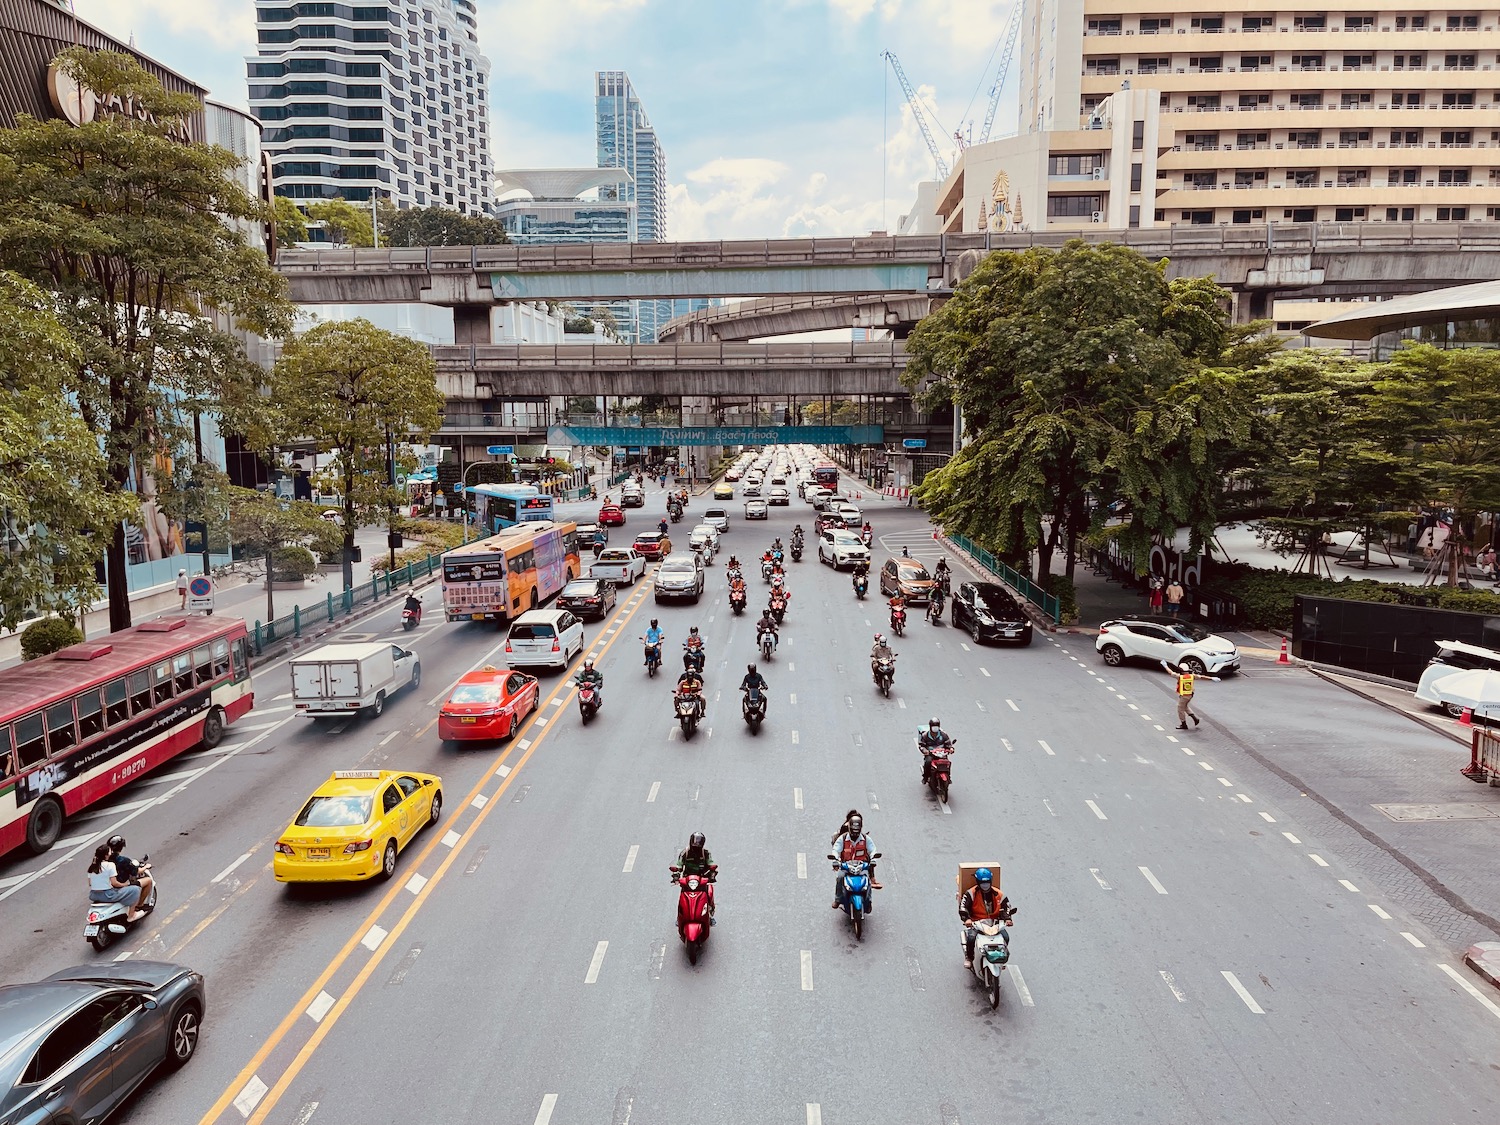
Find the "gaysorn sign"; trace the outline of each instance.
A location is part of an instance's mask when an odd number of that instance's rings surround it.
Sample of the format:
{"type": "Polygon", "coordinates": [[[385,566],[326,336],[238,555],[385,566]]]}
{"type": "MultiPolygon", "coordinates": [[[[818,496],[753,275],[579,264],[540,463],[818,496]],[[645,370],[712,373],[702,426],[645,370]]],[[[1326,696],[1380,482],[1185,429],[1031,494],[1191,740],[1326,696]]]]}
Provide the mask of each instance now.
{"type": "MultiPolygon", "coordinates": [[[[114,94],[102,97],[96,92],[84,87],[66,71],[59,58],[54,58],[48,67],[47,88],[52,107],[59,115],[75,126],[81,126],[96,120],[102,116],[123,116],[146,122],[156,122],[156,118],[144,107],[130,98],[114,94]]],[[[185,143],[192,141],[187,121],[180,118],[163,123],[170,137],[185,143]]]]}

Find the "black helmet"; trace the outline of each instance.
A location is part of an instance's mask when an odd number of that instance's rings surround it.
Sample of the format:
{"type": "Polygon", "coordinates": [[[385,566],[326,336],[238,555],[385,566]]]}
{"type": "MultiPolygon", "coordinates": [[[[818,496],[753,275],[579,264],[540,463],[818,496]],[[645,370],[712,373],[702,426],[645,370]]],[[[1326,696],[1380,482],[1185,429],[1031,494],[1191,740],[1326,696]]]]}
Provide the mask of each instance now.
{"type": "Polygon", "coordinates": [[[699,635],[699,628],[696,626],[692,626],[690,629],[690,635],[699,635]]]}
{"type": "Polygon", "coordinates": [[[700,832],[695,832],[690,835],[688,846],[688,853],[695,857],[700,857],[703,853],[705,847],[706,841],[704,834],[700,832]]]}
{"type": "Polygon", "coordinates": [[[935,716],[929,719],[929,729],[940,728],[940,720],[935,716]]]}
{"type": "Polygon", "coordinates": [[[747,675],[753,675],[757,674],[757,666],[754,662],[747,664],[747,675]]]}
{"type": "Polygon", "coordinates": [[[114,834],[107,842],[108,846],[112,851],[117,852],[123,851],[126,846],[126,840],[121,834],[114,834]]]}
{"type": "Polygon", "coordinates": [[[691,671],[693,670],[693,663],[692,654],[689,652],[684,654],[684,666],[686,670],[691,671]]]}
{"type": "Polygon", "coordinates": [[[652,628],[658,628],[658,619],[652,617],[650,624],[652,628]]]}

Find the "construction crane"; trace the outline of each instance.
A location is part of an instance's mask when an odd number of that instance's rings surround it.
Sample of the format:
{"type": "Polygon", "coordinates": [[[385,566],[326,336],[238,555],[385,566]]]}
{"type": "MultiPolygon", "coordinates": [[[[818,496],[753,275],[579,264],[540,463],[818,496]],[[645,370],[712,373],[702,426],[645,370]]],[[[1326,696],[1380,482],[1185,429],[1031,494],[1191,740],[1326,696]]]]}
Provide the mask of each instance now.
{"type": "Polygon", "coordinates": [[[994,82],[990,90],[987,111],[980,134],[978,143],[985,143],[989,140],[1000,97],[1014,54],[1021,24],[1023,4],[1019,0],[1015,1],[1006,27],[1002,35],[1004,45],[1001,59],[994,82]]]}
{"type": "Polygon", "coordinates": [[[939,149],[927,120],[927,112],[907,78],[899,60],[893,52],[886,51],[881,54],[890,64],[900,84],[927,146],[936,166],[939,181],[945,181],[950,173],[947,163],[939,149]]]}

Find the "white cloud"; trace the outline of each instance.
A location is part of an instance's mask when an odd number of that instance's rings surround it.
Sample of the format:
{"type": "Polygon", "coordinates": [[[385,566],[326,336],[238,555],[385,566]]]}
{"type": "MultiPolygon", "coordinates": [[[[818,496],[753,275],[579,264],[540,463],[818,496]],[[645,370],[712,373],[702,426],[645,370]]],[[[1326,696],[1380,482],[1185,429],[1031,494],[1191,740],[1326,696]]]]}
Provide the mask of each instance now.
{"type": "Polygon", "coordinates": [[[173,35],[191,35],[205,37],[217,46],[252,54],[255,44],[254,4],[248,0],[74,0],[78,16],[125,41],[134,33],[142,50],[149,54],[150,50],[144,40],[162,24],[173,35]]]}

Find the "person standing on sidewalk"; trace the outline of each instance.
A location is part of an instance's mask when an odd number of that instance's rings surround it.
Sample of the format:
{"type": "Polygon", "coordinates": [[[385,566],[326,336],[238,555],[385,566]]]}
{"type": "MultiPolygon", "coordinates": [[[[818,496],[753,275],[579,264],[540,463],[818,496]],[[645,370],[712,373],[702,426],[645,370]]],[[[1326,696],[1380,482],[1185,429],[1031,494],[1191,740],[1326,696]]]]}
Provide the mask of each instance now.
{"type": "Polygon", "coordinates": [[[1184,586],[1174,577],[1171,583],[1167,585],[1164,591],[1167,611],[1171,616],[1175,617],[1179,614],[1185,593],[1184,586]]]}
{"type": "Polygon", "coordinates": [[[1160,614],[1162,610],[1164,583],[1161,575],[1153,571],[1148,577],[1148,602],[1150,614],[1160,614]]]}
{"type": "Polygon", "coordinates": [[[1192,708],[1196,681],[1201,678],[1218,681],[1218,677],[1210,676],[1205,673],[1195,673],[1180,665],[1173,665],[1164,659],[1161,663],[1164,669],[1175,675],[1176,679],[1175,691],[1177,700],[1177,730],[1187,730],[1187,720],[1191,719],[1195,728],[1200,725],[1200,720],[1192,708]]]}
{"type": "Polygon", "coordinates": [[[185,608],[186,599],[188,594],[189,581],[186,569],[180,569],[176,579],[176,590],[179,595],[180,603],[180,608],[185,608]]]}

